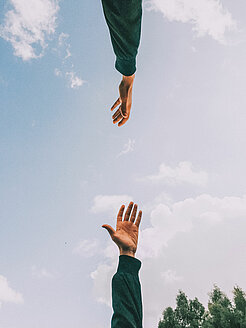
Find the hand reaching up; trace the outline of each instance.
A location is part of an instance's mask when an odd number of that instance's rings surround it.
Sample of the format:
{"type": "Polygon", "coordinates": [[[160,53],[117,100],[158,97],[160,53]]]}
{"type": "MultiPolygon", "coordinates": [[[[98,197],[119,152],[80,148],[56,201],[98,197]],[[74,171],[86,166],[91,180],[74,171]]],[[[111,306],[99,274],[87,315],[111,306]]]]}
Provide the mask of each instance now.
{"type": "Polygon", "coordinates": [[[123,204],[118,212],[116,230],[114,230],[111,226],[106,224],[101,227],[106,228],[112,239],[117,245],[120,251],[120,255],[128,255],[134,257],[137,249],[138,239],[138,233],[139,227],[141,220],[142,215],[142,211],[139,211],[138,215],[136,220],[137,208],[137,203],[133,207],[134,202],[130,202],[130,203],[126,211],[123,220],[123,215],[125,207],[123,204]]]}
{"type": "Polygon", "coordinates": [[[112,116],[113,122],[114,124],[118,122],[118,126],[121,126],[126,123],[127,120],[129,119],[132,102],[132,91],[135,74],[131,75],[133,76],[123,76],[122,80],[119,86],[119,97],[116,101],[111,108],[111,111],[118,107],[118,108],[112,116]]]}

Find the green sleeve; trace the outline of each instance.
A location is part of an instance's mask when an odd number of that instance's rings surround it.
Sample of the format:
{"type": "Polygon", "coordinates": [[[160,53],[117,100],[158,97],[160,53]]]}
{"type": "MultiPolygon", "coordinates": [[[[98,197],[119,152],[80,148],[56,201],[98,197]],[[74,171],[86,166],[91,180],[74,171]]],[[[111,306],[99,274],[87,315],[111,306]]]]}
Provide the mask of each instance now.
{"type": "Polygon", "coordinates": [[[112,318],[111,324],[111,328],[142,328],[142,306],[141,287],[138,274],[141,264],[139,260],[129,256],[121,255],[119,258],[119,263],[117,271],[112,280],[112,303],[114,312],[112,318]]]}
{"type": "Polygon", "coordinates": [[[136,69],[136,58],[140,41],[141,28],[142,10],[142,0],[102,0],[102,3],[105,17],[109,30],[114,51],[116,58],[115,67],[122,75],[129,76],[135,73],[136,69]]]}

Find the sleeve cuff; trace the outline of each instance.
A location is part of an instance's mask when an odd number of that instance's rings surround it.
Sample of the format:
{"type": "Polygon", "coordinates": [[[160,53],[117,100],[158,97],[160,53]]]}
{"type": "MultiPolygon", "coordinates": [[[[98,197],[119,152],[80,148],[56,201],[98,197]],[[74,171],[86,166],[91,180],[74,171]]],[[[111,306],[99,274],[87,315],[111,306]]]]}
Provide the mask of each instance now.
{"type": "Polygon", "coordinates": [[[136,57],[128,59],[116,58],[115,67],[122,75],[129,76],[133,75],[136,71],[136,57]]]}
{"type": "Polygon", "coordinates": [[[119,262],[117,271],[118,273],[123,272],[127,273],[136,274],[137,275],[141,267],[141,261],[133,257],[125,255],[120,255],[119,258],[119,262]]]}

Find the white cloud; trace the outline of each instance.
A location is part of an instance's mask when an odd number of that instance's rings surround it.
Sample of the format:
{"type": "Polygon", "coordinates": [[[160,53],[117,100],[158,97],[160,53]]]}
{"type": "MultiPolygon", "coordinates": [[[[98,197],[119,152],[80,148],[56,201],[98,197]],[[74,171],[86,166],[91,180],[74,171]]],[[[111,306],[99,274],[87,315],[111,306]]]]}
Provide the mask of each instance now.
{"type": "MultiPolygon", "coordinates": [[[[164,308],[174,301],[179,288],[191,293],[193,297],[198,296],[203,302],[207,297],[207,293],[216,282],[226,291],[231,290],[236,283],[246,289],[245,281],[246,267],[244,256],[246,251],[245,237],[246,221],[246,195],[239,197],[214,197],[208,194],[203,194],[199,196],[168,204],[162,202],[154,205],[150,215],[149,227],[143,229],[140,234],[137,256],[143,263],[140,275],[143,295],[145,326],[157,326],[157,322],[164,308]]],[[[94,285],[94,292],[98,301],[110,305],[110,283],[117,266],[117,248],[111,241],[112,245],[107,247],[107,251],[103,251],[103,261],[91,275],[94,285]],[[114,254],[111,253],[114,246],[114,254]]],[[[144,216],[145,223],[148,218],[144,216]]]]}
{"type": "Polygon", "coordinates": [[[146,2],[148,3],[149,9],[161,12],[169,21],[176,21],[184,23],[190,23],[193,25],[193,29],[198,37],[208,35],[218,42],[225,44],[226,42],[227,32],[234,31],[237,29],[237,25],[231,14],[222,4],[223,3],[219,0],[150,0],[146,2]]]}
{"type": "Polygon", "coordinates": [[[57,68],[55,68],[54,72],[55,76],[59,77],[63,77],[65,75],[66,78],[68,82],[69,87],[73,89],[77,89],[82,86],[85,82],[85,81],[78,77],[75,72],[66,72],[64,75],[62,71],[57,68]]]}
{"type": "Polygon", "coordinates": [[[81,87],[86,81],[82,80],[77,74],[74,70],[74,65],[72,61],[71,45],[69,41],[70,35],[66,33],[62,32],[61,34],[60,32],[58,39],[57,48],[54,49],[57,53],[62,62],[60,66],[60,68],[55,68],[54,73],[57,77],[63,77],[67,80],[68,84],[69,87],[73,89],[77,89],[81,87]]]}
{"type": "Polygon", "coordinates": [[[66,72],[66,76],[68,79],[69,85],[72,89],[76,89],[80,87],[84,84],[85,81],[84,81],[76,75],[76,73],[72,71],[68,72],[66,72]]]}
{"type": "Polygon", "coordinates": [[[140,235],[140,240],[139,253],[141,258],[158,257],[168,245],[168,242],[174,238],[177,234],[191,231],[195,226],[200,225],[201,227],[205,225],[215,225],[220,223],[227,219],[236,217],[239,218],[246,217],[246,195],[241,198],[237,197],[231,197],[217,198],[207,194],[203,194],[195,198],[188,198],[168,206],[162,203],[158,204],[151,212],[150,217],[151,227],[144,229],[140,235]]]}
{"type": "MultiPolygon", "coordinates": [[[[59,9],[59,0],[34,0],[30,1],[26,0],[9,0],[12,8],[6,12],[3,24],[0,27],[0,36],[12,44],[16,56],[21,58],[25,61],[35,58],[42,57],[48,41],[55,32],[56,26],[56,22],[59,9]]],[[[67,79],[69,87],[73,89],[77,89],[83,85],[85,81],[81,79],[73,69],[74,66],[72,62],[66,61],[72,56],[71,51],[71,46],[69,42],[69,34],[63,32],[59,34],[57,51],[60,57],[62,57],[62,69],[55,68],[54,72],[56,76],[61,77],[63,76],[67,79]]]]}
{"type": "Polygon", "coordinates": [[[23,297],[19,292],[17,292],[10,287],[8,283],[7,278],[1,275],[0,276],[0,308],[3,302],[4,303],[13,303],[20,304],[24,302],[23,297]]]}
{"type": "Polygon", "coordinates": [[[73,249],[73,253],[76,254],[77,254],[83,257],[88,258],[93,256],[101,251],[98,240],[94,239],[95,240],[83,240],[79,242],[77,246],[73,249]]]}
{"type": "Polygon", "coordinates": [[[96,299],[99,303],[103,303],[111,307],[111,292],[109,287],[111,283],[111,279],[115,271],[116,265],[112,263],[111,265],[105,264],[100,264],[95,271],[90,274],[92,275],[90,275],[93,280],[94,284],[94,292],[96,299]]]}
{"type": "Polygon", "coordinates": [[[119,157],[133,151],[134,149],[135,141],[136,140],[132,139],[129,138],[127,143],[125,143],[122,150],[117,156],[118,157],[119,157]]]}
{"type": "Polygon", "coordinates": [[[33,276],[40,279],[41,278],[53,278],[54,276],[53,274],[48,271],[44,268],[38,268],[37,266],[33,265],[31,268],[31,272],[32,276],[33,276]]]}
{"type": "Polygon", "coordinates": [[[132,202],[132,197],[128,195],[98,195],[94,198],[93,203],[93,205],[91,209],[92,212],[98,214],[96,213],[111,212],[115,212],[115,216],[117,214],[116,211],[119,210],[120,206],[124,204],[127,205],[131,200],[132,202]]]}
{"type": "Polygon", "coordinates": [[[57,68],[55,68],[54,73],[57,77],[61,77],[62,76],[62,72],[57,68]]]}
{"type": "Polygon", "coordinates": [[[57,16],[59,9],[58,1],[54,0],[10,0],[10,2],[12,9],[5,13],[4,23],[0,27],[0,36],[13,45],[15,56],[22,58],[25,61],[42,56],[45,48],[47,47],[47,39],[55,32],[57,16]]]}
{"type": "Polygon", "coordinates": [[[177,276],[177,275],[176,271],[174,271],[170,269],[169,269],[166,271],[161,273],[161,277],[163,277],[163,278],[167,284],[171,284],[177,281],[179,281],[183,280],[183,277],[177,276]]]}
{"type": "Polygon", "coordinates": [[[64,54],[63,55],[63,59],[65,60],[70,57],[72,56],[70,49],[71,47],[70,43],[68,42],[69,36],[70,38],[69,34],[63,32],[61,33],[60,34],[58,40],[58,45],[60,53],[63,49],[64,54]]]}
{"type": "Polygon", "coordinates": [[[168,184],[174,185],[182,183],[187,183],[200,186],[205,186],[207,183],[208,178],[208,174],[204,171],[200,170],[201,171],[195,171],[193,168],[192,163],[191,163],[187,161],[183,161],[178,164],[178,166],[173,168],[163,163],[160,165],[158,174],[154,175],[150,175],[140,180],[146,181],[157,182],[164,182],[168,184]]]}

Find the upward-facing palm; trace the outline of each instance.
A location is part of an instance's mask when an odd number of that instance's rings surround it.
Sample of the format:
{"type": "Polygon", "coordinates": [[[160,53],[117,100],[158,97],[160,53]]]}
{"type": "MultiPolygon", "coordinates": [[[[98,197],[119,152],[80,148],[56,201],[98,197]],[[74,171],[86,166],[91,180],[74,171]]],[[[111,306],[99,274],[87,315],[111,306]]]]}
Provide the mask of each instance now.
{"type": "Polygon", "coordinates": [[[142,212],[140,210],[135,222],[135,220],[137,211],[137,207],[136,203],[133,208],[133,202],[131,202],[128,207],[124,216],[124,220],[122,220],[125,206],[123,204],[121,207],[118,214],[117,219],[116,231],[109,225],[103,225],[103,227],[107,229],[112,239],[118,246],[120,250],[125,251],[129,251],[135,253],[137,248],[138,238],[138,231],[139,225],[141,221],[142,212]]]}

